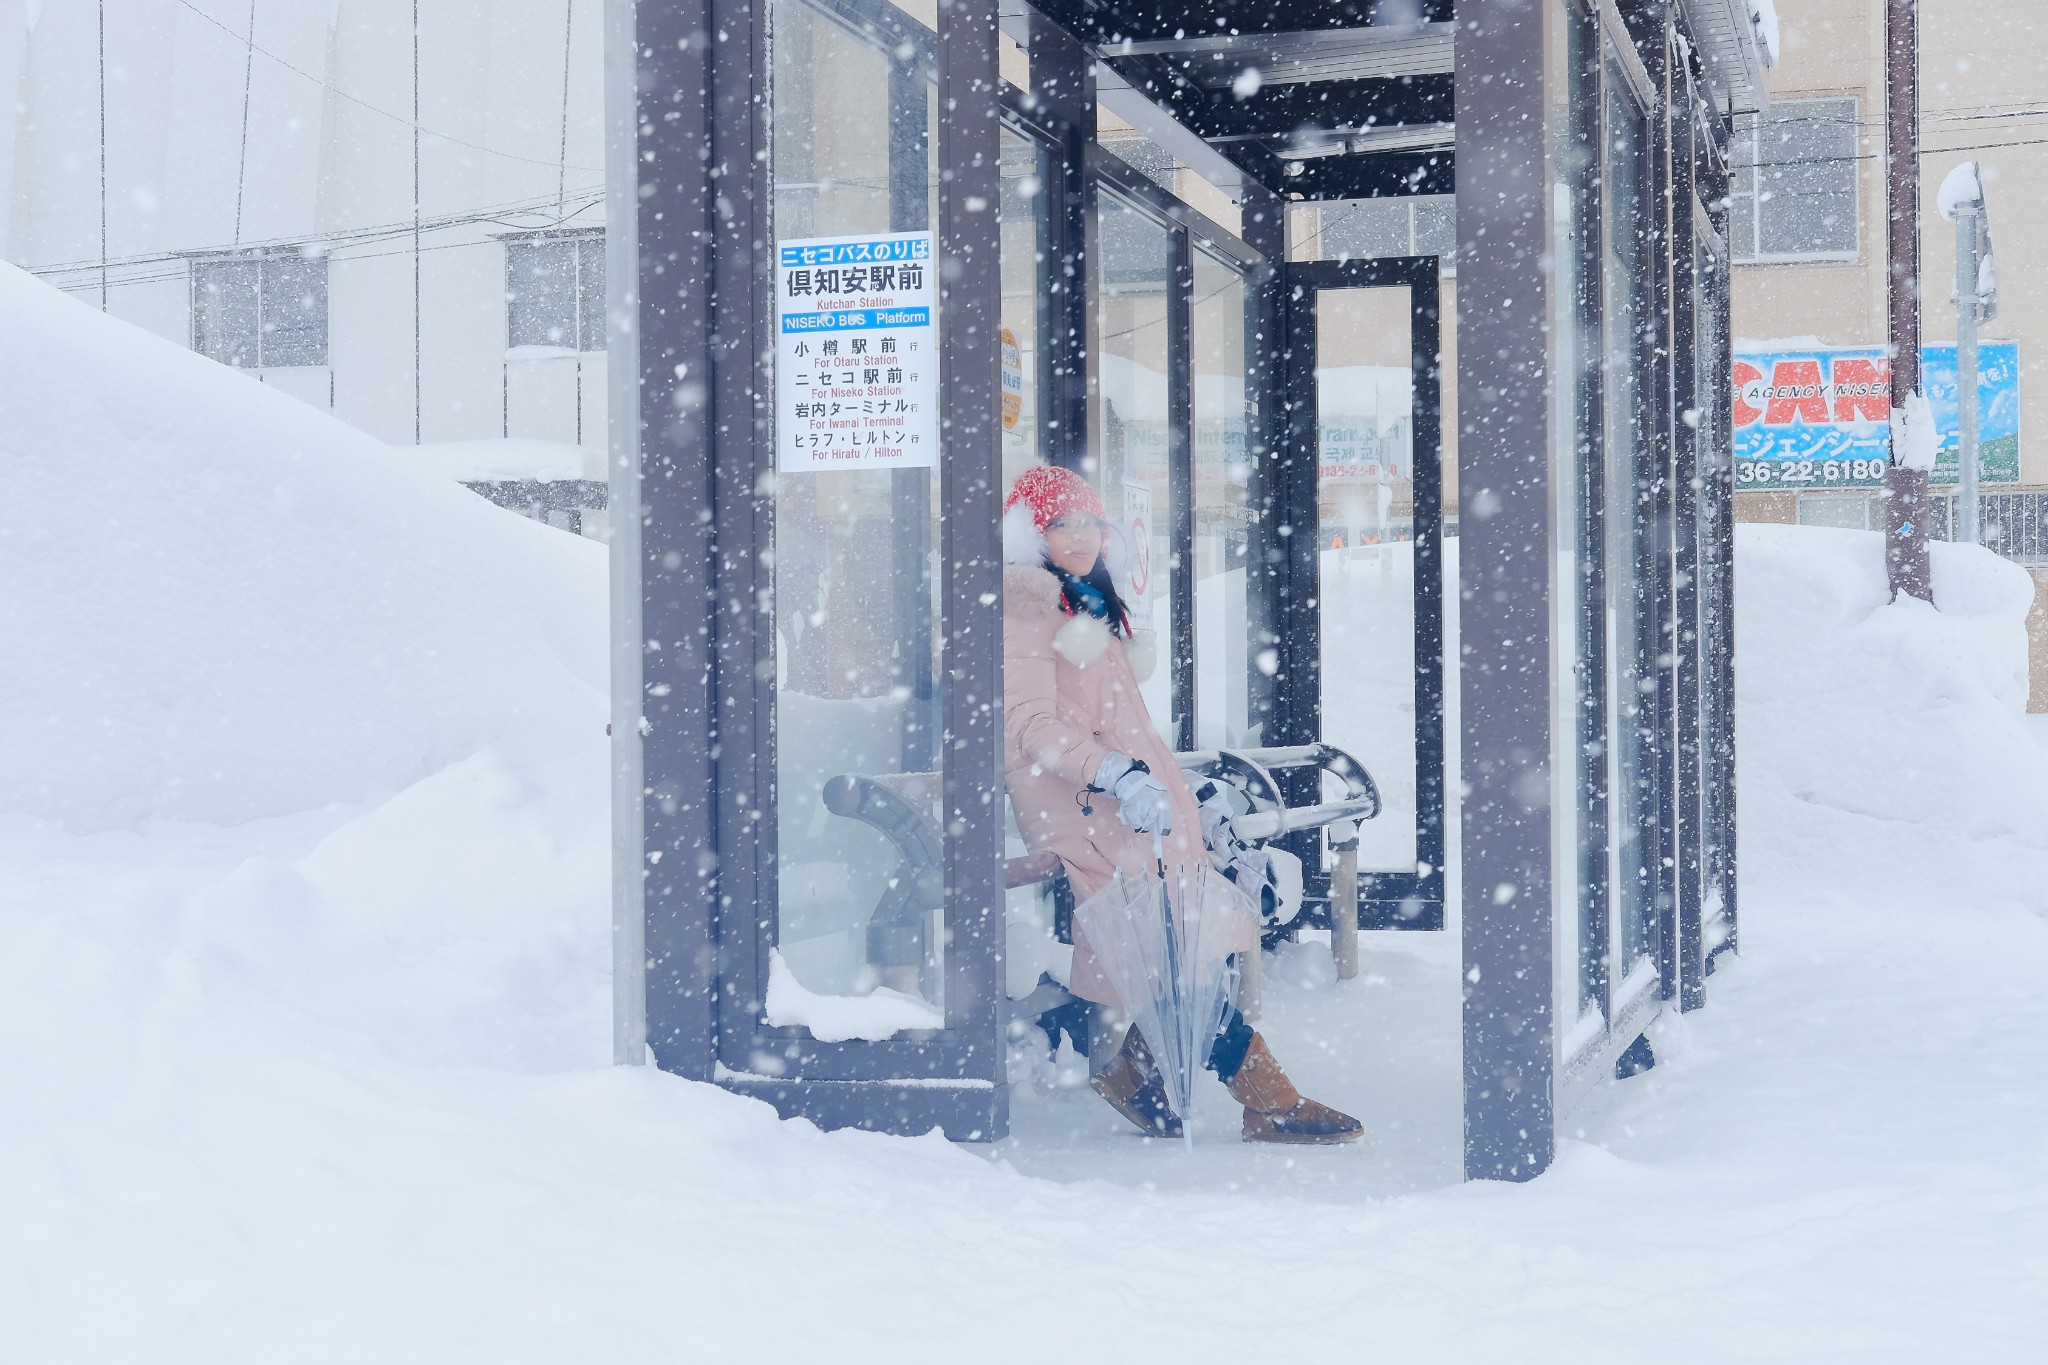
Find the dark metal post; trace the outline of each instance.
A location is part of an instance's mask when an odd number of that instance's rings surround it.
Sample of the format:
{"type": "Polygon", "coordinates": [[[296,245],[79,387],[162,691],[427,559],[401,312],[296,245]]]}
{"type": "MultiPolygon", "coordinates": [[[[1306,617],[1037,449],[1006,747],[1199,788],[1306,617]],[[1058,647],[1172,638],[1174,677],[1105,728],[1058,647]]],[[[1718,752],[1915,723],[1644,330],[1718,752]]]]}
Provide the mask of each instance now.
{"type": "Polygon", "coordinates": [[[1689,72],[1682,64],[1673,70],[1668,87],[1673,94],[1669,197],[1672,209],[1674,463],[1672,477],[1676,533],[1673,576],[1676,611],[1672,652],[1676,667],[1677,775],[1676,925],[1673,937],[1677,998],[1683,1011],[1703,1005],[1702,921],[1708,836],[1703,825],[1702,759],[1706,751],[1707,716],[1702,704],[1703,651],[1700,559],[1704,494],[1702,447],[1708,431],[1699,349],[1703,300],[1696,213],[1701,117],[1689,72]]]}
{"type": "Polygon", "coordinates": [[[1546,1169],[1554,1155],[1553,899],[1550,859],[1551,526],[1548,220],[1545,25],[1551,6],[1490,4],[1462,8],[1457,53],[1458,256],[1461,702],[1464,1145],[1466,1177],[1528,1180],[1546,1169]]]}
{"type": "Polygon", "coordinates": [[[1195,749],[1197,731],[1195,657],[1193,403],[1192,297],[1193,285],[1193,249],[1188,231],[1182,226],[1171,233],[1166,315],[1168,342],[1167,404],[1168,416],[1168,464],[1169,588],[1172,625],[1168,646],[1176,749],[1195,749]]]}
{"type": "Polygon", "coordinates": [[[1247,527],[1247,724],[1262,743],[1276,743],[1273,670],[1258,666],[1261,654],[1278,646],[1280,547],[1277,538],[1280,462],[1290,434],[1286,387],[1291,370],[1284,284],[1287,247],[1285,202],[1255,186],[1242,205],[1243,240],[1262,254],[1264,260],[1247,273],[1246,310],[1247,464],[1247,505],[1252,519],[1247,527]]]}
{"type": "Polygon", "coordinates": [[[947,1024],[969,1040],[964,1076],[990,1081],[992,1092],[986,1130],[957,1136],[1000,1138],[1007,1128],[1003,1019],[1004,889],[1002,879],[1001,694],[1000,373],[999,92],[997,0],[940,0],[938,113],[941,438],[940,598],[946,605],[942,659],[943,842],[948,924],[952,934],[947,1024]]]}
{"type": "Polygon", "coordinates": [[[1041,456],[1048,463],[1079,469],[1086,450],[1088,394],[1089,279],[1093,267],[1086,248],[1091,194],[1084,158],[1095,122],[1093,58],[1072,37],[1034,11],[1027,11],[1030,27],[1030,67],[1034,95],[1050,113],[1062,136],[1052,153],[1046,189],[1050,199],[1047,217],[1047,250],[1055,266],[1053,290],[1041,306],[1046,401],[1041,456]]]}
{"type": "MultiPolygon", "coordinates": [[[[1658,834],[1651,872],[1660,996],[1675,998],[1679,983],[1680,891],[1691,833],[1679,820],[1684,727],[1679,712],[1685,643],[1680,633],[1679,544],[1690,523],[1680,522],[1677,384],[1678,325],[1680,205],[1674,150],[1680,117],[1691,114],[1678,100],[1673,64],[1675,39],[1668,10],[1655,32],[1656,41],[1640,48],[1655,91],[1646,129],[1652,140],[1648,158],[1654,231],[1650,246],[1653,310],[1650,398],[1652,405],[1650,462],[1650,550],[1645,568],[1653,585],[1653,645],[1644,664],[1657,689],[1644,703],[1654,720],[1656,776],[1654,795],[1658,834]]],[[[1690,203],[1683,219],[1689,230],[1690,203]]]]}
{"type": "MultiPolygon", "coordinates": [[[[1921,274],[1919,231],[1919,192],[1917,0],[1888,0],[1886,19],[1886,171],[1889,320],[1892,407],[1895,427],[1906,397],[1920,392],[1921,274]]],[[[1927,523],[1931,510],[1930,471],[1906,469],[1894,449],[1886,478],[1886,563],[1893,597],[1905,593],[1932,602],[1927,523]]]]}
{"type": "MultiPolygon", "coordinates": [[[[631,419],[639,421],[639,500],[643,517],[639,575],[644,765],[647,785],[643,841],[632,855],[644,878],[647,1040],[661,1068],[703,1081],[714,1075],[712,905],[720,886],[712,831],[714,718],[709,712],[710,656],[704,625],[711,581],[711,536],[701,513],[712,504],[712,342],[708,321],[714,314],[705,148],[713,120],[712,67],[703,0],[636,8],[639,400],[631,419]]],[[[735,43],[740,52],[724,61],[746,63],[746,43],[735,43]]],[[[733,306],[744,317],[752,313],[743,295],[733,306]]],[[[734,121],[747,123],[744,103],[734,121]]]]}

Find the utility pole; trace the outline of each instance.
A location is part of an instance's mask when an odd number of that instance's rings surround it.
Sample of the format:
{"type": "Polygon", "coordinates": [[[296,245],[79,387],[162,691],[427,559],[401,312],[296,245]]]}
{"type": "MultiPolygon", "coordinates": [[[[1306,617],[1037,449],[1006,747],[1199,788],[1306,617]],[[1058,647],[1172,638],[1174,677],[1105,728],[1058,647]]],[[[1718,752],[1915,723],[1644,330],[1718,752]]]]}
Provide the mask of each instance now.
{"type": "MultiPolygon", "coordinates": [[[[1887,0],[1886,39],[1886,173],[1890,373],[1894,433],[1900,432],[1907,397],[1922,392],[1920,357],[1920,296],[1917,0],[1887,0]]],[[[1886,477],[1885,557],[1892,598],[1905,594],[1932,602],[1927,526],[1932,471],[1908,468],[1896,434],[1886,477]]]]}

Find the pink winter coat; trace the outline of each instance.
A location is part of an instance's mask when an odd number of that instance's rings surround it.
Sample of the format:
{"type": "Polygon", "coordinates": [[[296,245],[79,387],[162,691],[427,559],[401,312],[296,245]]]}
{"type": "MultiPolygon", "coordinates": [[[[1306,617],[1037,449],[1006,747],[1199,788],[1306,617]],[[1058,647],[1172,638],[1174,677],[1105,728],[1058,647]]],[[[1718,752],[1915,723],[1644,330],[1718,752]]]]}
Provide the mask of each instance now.
{"type": "MultiPolygon", "coordinates": [[[[1043,567],[1012,564],[1005,569],[1005,765],[1007,782],[1020,832],[1031,851],[1054,851],[1065,866],[1076,897],[1084,900],[1108,887],[1118,869],[1137,883],[1156,882],[1152,836],[1129,831],[1118,818],[1119,802],[1105,792],[1087,796],[1093,814],[1084,816],[1079,799],[1110,751],[1144,761],[1169,792],[1174,807],[1173,830],[1163,843],[1167,868],[1207,866],[1197,804],[1171,750],[1155,728],[1143,700],[1125,642],[1111,634],[1107,624],[1087,615],[1069,615],[1061,605],[1058,579],[1043,567]]],[[[1119,1004],[1077,928],[1071,990],[1099,1003],[1119,1004]]],[[[1250,948],[1250,921],[1232,951],[1250,948]]]]}

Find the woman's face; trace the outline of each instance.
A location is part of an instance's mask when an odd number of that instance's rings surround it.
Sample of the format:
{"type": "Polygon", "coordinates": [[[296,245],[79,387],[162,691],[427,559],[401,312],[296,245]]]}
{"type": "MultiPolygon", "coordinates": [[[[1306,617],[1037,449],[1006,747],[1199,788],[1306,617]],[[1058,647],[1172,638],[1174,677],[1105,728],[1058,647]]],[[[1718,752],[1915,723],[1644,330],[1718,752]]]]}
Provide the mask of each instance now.
{"type": "Polygon", "coordinates": [[[1100,520],[1082,513],[1068,512],[1047,525],[1046,535],[1049,557],[1056,566],[1075,577],[1084,577],[1093,570],[1100,556],[1104,537],[1104,529],[1100,520]]]}

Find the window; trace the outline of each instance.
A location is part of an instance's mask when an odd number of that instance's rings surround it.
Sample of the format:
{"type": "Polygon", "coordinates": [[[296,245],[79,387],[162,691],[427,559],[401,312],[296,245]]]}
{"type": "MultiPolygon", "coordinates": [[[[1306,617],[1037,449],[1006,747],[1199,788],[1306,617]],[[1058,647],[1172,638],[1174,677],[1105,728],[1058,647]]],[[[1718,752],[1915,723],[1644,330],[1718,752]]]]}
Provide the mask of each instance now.
{"type": "Polygon", "coordinates": [[[1854,98],[1779,102],[1763,115],[1738,115],[1731,155],[1733,183],[1730,230],[1736,261],[1854,260],[1859,250],[1858,174],[1859,129],[1854,98]]]}
{"type": "Polygon", "coordinates": [[[1456,246],[1455,197],[1450,194],[1346,201],[1320,205],[1319,240],[1307,249],[1314,259],[1370,259],[1415,255],[1436,255],[1449,265],[1456,246]]]}
{"type": "Polygon", "coordinates": [[[287,254],[252,254],[195,259],[191,264],[194,349],[211,359],[239,367],[322,366],[328,364],[328,264],[325,255],[287,254]]]}
{"type": "Polygon", "coordinates": [[[540,347],[582,352],[605,350],[606,336],[604,239],[600,231],[507,238],[508,347],[540,347]]]}
{"type": "Polygon", "coordinates": [[[1610,901],[1609,1024],[1613,1024],[1623,986],[1653,951],[1659,868],[1659,784],[1663,761],[1655,700],[1658,683],[1659,505],[1658,397],[1650,382],[1659,320],[1651,283],[1658,264],[1650,124],[1615,56],[1604,66],[1601,183],[1604,242],[1602,261],[1602,393],[1604,562],[1607,665],[1608,882],[1610,901]]]}

